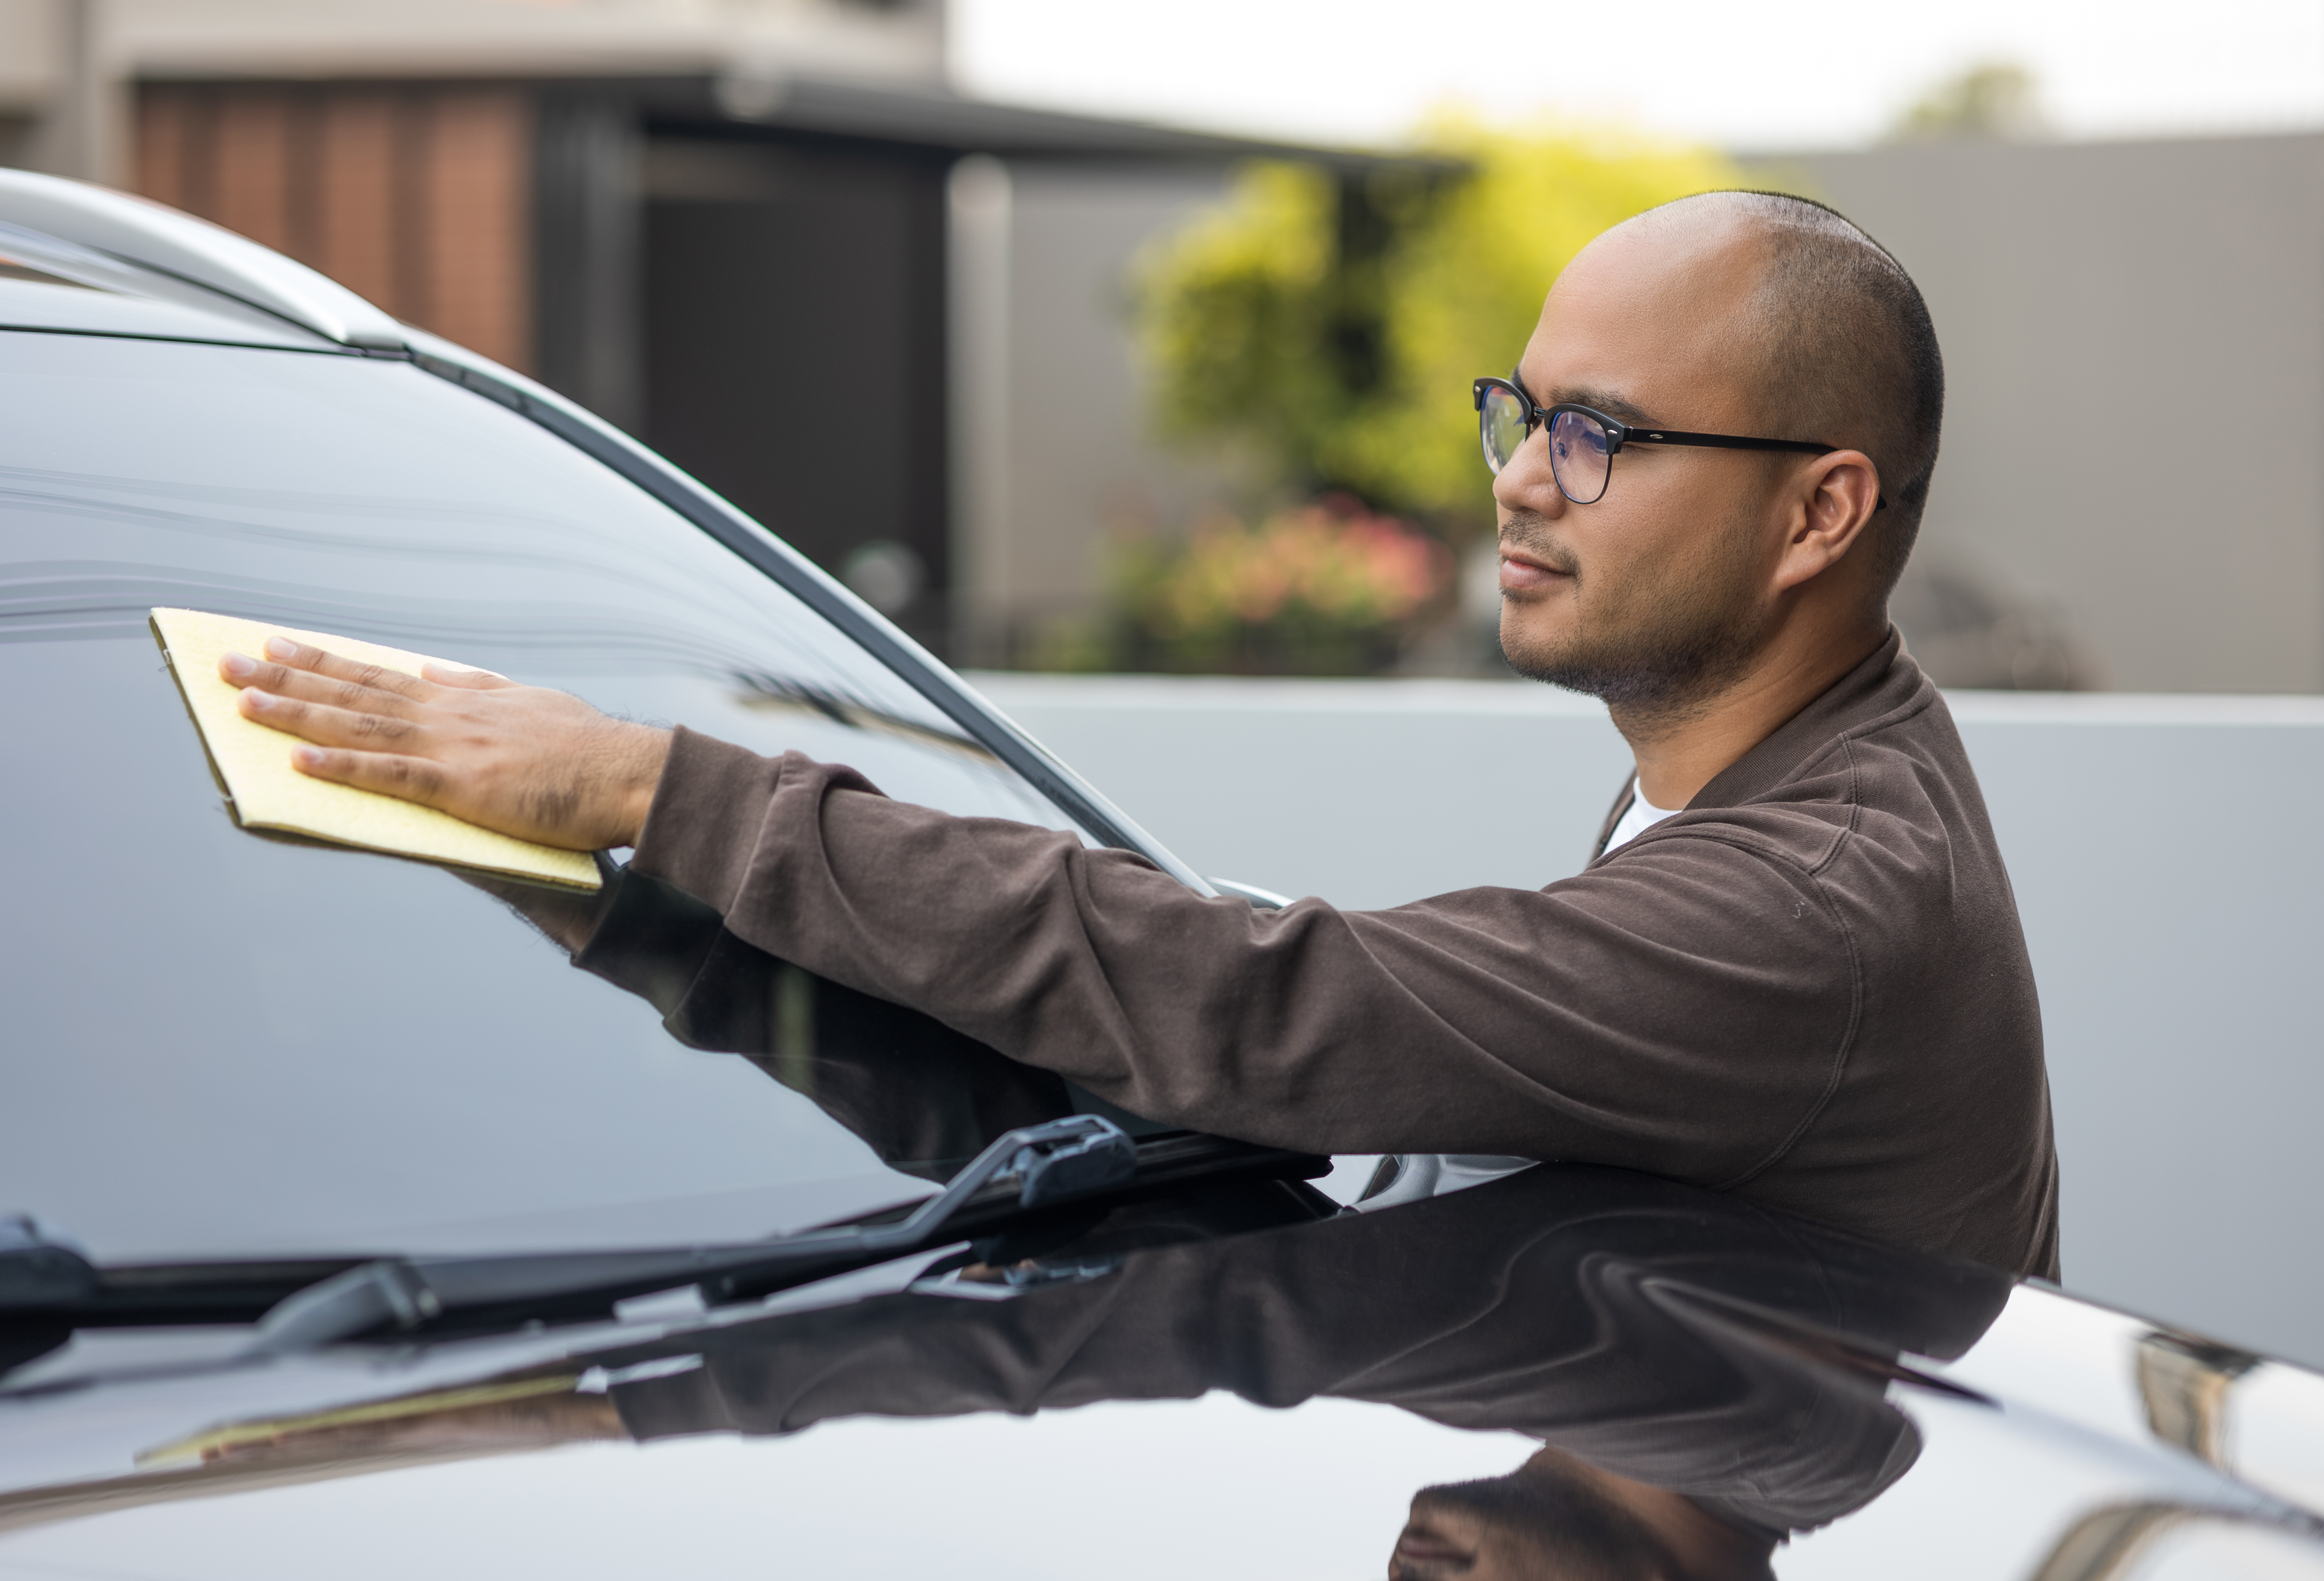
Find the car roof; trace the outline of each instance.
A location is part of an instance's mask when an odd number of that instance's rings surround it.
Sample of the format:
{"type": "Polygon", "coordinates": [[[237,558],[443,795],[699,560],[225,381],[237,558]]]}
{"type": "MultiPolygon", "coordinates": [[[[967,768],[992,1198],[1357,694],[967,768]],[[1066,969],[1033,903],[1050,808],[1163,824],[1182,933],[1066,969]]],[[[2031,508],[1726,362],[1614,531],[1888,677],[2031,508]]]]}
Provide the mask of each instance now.
{"type": "Polygon", "coordinates": [[[406,351],[410,334],[390,315],[318,272],[220,227],[131,195],[29,171],[0,170],[0,250],[14,264],[0,297],[0,326],[284,346],[300,349],[406,351]]]}

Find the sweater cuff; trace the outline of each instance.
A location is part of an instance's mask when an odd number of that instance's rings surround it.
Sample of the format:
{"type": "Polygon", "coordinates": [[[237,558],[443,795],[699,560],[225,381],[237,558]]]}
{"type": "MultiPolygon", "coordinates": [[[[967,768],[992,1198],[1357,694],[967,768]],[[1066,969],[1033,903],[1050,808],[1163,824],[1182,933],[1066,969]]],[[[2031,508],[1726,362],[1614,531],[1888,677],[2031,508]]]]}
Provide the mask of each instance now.
{"type": "Polygon", "coordinates": [[[725,914],[742,886],[780,775],[781,763],[680,726],[675,729],[669,754],[631,865],[643,874],[665,882],[725,914]]]}

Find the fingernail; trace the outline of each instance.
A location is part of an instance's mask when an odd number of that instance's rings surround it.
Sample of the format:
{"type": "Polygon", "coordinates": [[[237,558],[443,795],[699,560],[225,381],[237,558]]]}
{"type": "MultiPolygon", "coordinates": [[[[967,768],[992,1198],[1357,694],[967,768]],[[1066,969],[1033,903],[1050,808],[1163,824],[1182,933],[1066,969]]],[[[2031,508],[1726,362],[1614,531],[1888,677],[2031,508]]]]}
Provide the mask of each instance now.
{"type": "Polygon", "coordinates": [[[299,651],[298,644],[286,638],[277,636],[269,638],[264,645],[266,656],[278,661],[288,661],[296,657],[299,651]]]}
{"type": "Polygon", "coordinates": [[[243,698],[254,708],[263,709],[272,706],[275,700],[271,695],[256,688],[246,688],[242,694],[243,698]]]}
{"type": "Polygon", "coordinates": [[[295,749],[293,754],[294,763],[300,768],[310,769],[320,767],[326,756],[322,750],[310,746],[302,745],[295,749]]]}
{"type": "Polygon", "coordinates": [[[228,652],[221,658],[221,668],[224,673],[231,678],[241,679],[254,673],[256,669],[256,661],[237,652],[228,652]]]}

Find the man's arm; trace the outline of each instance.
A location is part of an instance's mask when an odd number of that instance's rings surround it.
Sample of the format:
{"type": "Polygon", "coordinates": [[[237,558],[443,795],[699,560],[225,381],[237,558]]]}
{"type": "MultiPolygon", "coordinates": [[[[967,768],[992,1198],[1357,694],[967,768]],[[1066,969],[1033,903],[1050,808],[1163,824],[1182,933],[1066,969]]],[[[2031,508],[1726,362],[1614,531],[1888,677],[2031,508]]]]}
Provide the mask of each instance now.
{"type": "Polygon", "coordinates": [[[716,908],[737,936],[835,980],[922,1010],[1012,1057],[1056,1070],[1123,1107],[1169,1123],[1318,1151],[1495,1151],[1618,1164],[1718,1185],[1749,1174],[1783,1146],[1830,1089],[1852,1027],[1849,1001],[1829,985],[1849,970],[1847,940],[1806,875],[1715,840],[1674,842],[1545,892],[1479,889],[1383,912],[1344,912],[1311,899],[1276,913],[1195,894],[1132,854],[1086,848],[1070,835],[999,820],[959,818],[887,799],[853,772],[791,754],[777,761],[680,730],[634,864],[716,908]]]}
{"type": "Polygon", "coordinates": [[[961,818],[888,800],[854,773],[792,755],[776,761],[680,730],[674,740],[600,717],[576,699],[465,671],[415,679],[370,672],[301,648],[235,672],[253,716],[325,746],[308,772],[419,800],[475,822],[569,846],[638,842],[637,866],[712,905],[737,938],[835,982],[923,1011],[1010,1057],[1052,1069],[1150,1119],[1317,1151],[1489,1151],[1614,1164],[1715,1186],[1743,1180],[1778,1158],[1832,1090],[1854,1035],[1859,995],[1849,932],[1809,874],[1714,830],[1661,841],[1545,891],[1478,889],[1382,912],[1344,912],[1312,899],[1274,914],[1195,894],[1130,853],[1087,850],[1071,835],[998,820],[961,818]],[[659,786],[639,828],[638,787],[659,786]]]}

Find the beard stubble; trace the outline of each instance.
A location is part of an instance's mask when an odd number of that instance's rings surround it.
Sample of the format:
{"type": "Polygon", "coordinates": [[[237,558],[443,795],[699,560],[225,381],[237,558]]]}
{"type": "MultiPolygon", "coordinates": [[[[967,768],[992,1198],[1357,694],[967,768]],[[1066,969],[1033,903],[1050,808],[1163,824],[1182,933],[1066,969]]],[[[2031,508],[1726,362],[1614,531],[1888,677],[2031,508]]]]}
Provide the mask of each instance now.
{"type": "Polygon", "coordinates": [[[1638,720],[1683,717],[1701,707],[1745,670],[1765,643],[1765,619],[1753,596],[1750,525],[1743,520],[1729,521],[1698,541],[1697,552],[1643,566],[1627,586],[1609,586],[1582,569],[1538,513],[1521,510],[1502,524],[1501,540],[1572,576],[1576,620],[1570,635],[1545,642],[1513,627],[1506,597],[1500,640],[1504,658],[1519,676],[1601,698],[1610,708],[1638,720]]]}

